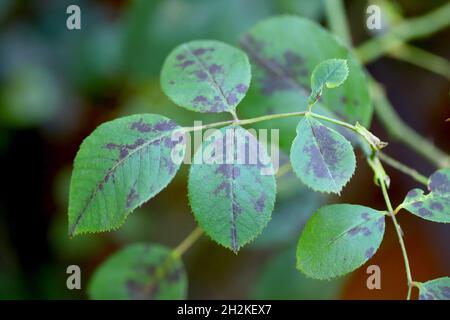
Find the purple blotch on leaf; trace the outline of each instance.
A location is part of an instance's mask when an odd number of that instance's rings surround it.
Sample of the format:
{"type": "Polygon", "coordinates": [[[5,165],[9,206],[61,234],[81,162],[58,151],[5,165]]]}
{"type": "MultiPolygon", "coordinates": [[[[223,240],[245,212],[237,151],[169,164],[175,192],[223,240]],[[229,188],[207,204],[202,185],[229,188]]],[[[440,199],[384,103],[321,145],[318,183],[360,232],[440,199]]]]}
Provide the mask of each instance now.
{"type": "Polygon", "coordinates": [[[149,124],[145,123],[143,119],[141,118],[139,121],[132,123],[131,128],[132,130],[136,130],[140,132],[147,132],[151,131],[151,127],[149,124]]]}
{"type": "Polygon", "coordinates": [[[198,48],[193,50],[193,54],[196,56],[198,56],[202,55],[208,51],[211,52],[215,50],[214,48],[198,48]]]}
{"type": "Polygon", "coordinates": [[[379,218],[376,222],[376,226],[377,226],[379,231],[381,232],[383,230],[384,226],[384,217],[379,218]]]}
{"type": "Polygon", "coordinates": [[[420,201],[415,201],[417,202],[413,202],[412,205],[414,208],[418,208],[422,207],[423,203],[420,201]]]}
{"type": "Polygon", "coordinates": [[[307,87],[303,86],[298,82],[299,78],[307,76],[308,72],[304,72],[305,59],[291,50],[288,50],[284,52],[282,57],[278,58],[274,57],[269,58],[261,54],[264,43],[247,34],[241,41],[241,45],[248,54],[254,63],[260,66],[264,73],[257,81],[260,85],[263,94],[270,95],[277,91],[302,89],[306,91],[307,87]]]}
{"type": "Polygon", "coordinates": [[[446,286],[440,287],[439,288],[442,294],[446,299],[450,299],[450,287],[446,286]]]}
{"type": "Polygon", "coordinates": [[[314,144],[305,147],[303,151],[309,155],[307,170],[308,172],[312,171],[315,177],[320,178],[328,177],[333,179],[339,177],[339,173],[335,170],[338,164],[338,143],[333,138],[330,131],[325,126],[319,125],[311,125],[311,131],[319,147],[314,144]]]}
{"type": "Polygon", "coordinates": [[[444,174],[440,172],[436,172],[431,176],[429,186],[430,190],[433,191],[443,193],[450,193],[450,182],[445,174],[444,174]]]}
{"type": "Polygon", "coordinates": [[[126,208],[128,209],[132,207],[133,203],[139,198],[139,196],[136,190],[136,182],[132,187],[127,196],[126,204],[126,208]]]}
{"type": "Polygon", "coordinates": [[[414,190],[410,190],[407,194],[407,197],[413,198],[417,196],[418,194],[418,193],[416,189],[412,189],[414,190]]]}
{"type": "Polygon", "coordinates": [[[169,131],[175,129],[177,125],[176,124],[174,121],[170,120],[166,121],[163,121],[159,122],[154,125],[154,130],[159,131],[164,131],[162,132],[169,131]]]}
{"type": "Polygon", "coordinates": [[[233,201],[232,206],[233,215],[234,214],[238,214],[242,213],[242,207],[237,203],[233,201]]]}
{"type": "Polygon", "coordinates": [[[214,64],[210,65],[208,69],[211,74],[215,74],[221,72],[222,72],[222,66],[221,66],[217,64],[214,64]]]}
{"type": "Polygon", "coordinates": [[[185,60],[183,63],[177,64],[177,66],[183,69],[184,69],[194,64],[194,61],[192,60],[185,60]]]}
{"type": "Polygon", "coordinates": [[[175,283],[179,281],[180,281],[181,277],[183,273],[183,270],[180,268],[176,268],[176,269],[168,273],[166,278],[169,283],[175,283]]]}
{"type": "Polygon", "coordinates": [[[433,216],[433,213],[429,210],[425,208],[421,208],[418,210],[418,214],[423,217],[428,217],[433,216]]]}
{"type": "Polygon", "coordinates": [[[201,81],[205,81],[208,77],[208,75],[205,71],[201,70],[200,70],[195,73],[195,74],[197,78],[201,81]]]}
{"type": "Polygon", "coordinates": [[[439,211],[443,211],[444,209],[443,205],[441,203],[437,202],[433,202],[435,201],[431,202],[430,207],[433,210],[439,211]]]}
{"type": "Polygon", "coordinates": [[[134,300],[149,300],[155,299],[156,294],[159,292],[159,285],[155,283],[149,286],[146,285],[133,280],[127,280],[126,285],[130,298],[134,300]]]}
{"type": "Polygon", "coordinates": [[[262,212],[264,208],[265,204],[266,196],[265,192],[264,194],[263,192],[257,200],[255,204],[255,210],[258,212],[262,212]]]}
{"type": "Polygon", "coordinates": [[[369,259],[373,256],[375,251],[373,247],[370,247],[370,248],[366,250],[365,255],[366,258],[369,259]]]}
{"type": "Polygon", "coordinates": [[[239,93],[243,94],[248,90],[248,86],[244,84],[241,83],[236,86],[236,91],[239,93]]]}
{"type": "Polygon", "coordinates": [[[235,94],[234,93],[230,93],[229,95],[228,93],[227,99],[227,103],[230,105],[235,105],[238,101],[238,100],[235,94]]]}

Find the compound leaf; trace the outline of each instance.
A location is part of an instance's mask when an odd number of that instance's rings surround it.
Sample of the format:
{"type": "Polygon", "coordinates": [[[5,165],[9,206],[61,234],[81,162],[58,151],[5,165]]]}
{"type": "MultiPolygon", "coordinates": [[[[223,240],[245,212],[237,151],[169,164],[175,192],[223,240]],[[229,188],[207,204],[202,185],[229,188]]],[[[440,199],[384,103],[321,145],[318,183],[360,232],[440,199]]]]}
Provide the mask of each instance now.
{"type": "Polygon", "coordinates": [[[383,213],[364,206],[344,204],[336,204],[323,207],[316,211],[306,225],[300,237],[297,247],[297,268],[310,277],[318,279],[329,279],[349,273],[364,264],[377,250],[382,240],[385,227],[385,221],[383,213]]]}
{"type": "MultiPolygon", "coordinates": [[[[275,113],[303,111],[307,108],[310,91],[310,81],[313,68],[324,60],[337,58],[347,60],[350,73],[345,83],[334,89],[325,91],[315,106],[316,112],[352,123],[358,122],[367,127],[370,123],[372,112],[372,105],[370,99],[366,77],[363,69],[347,48],[342,44],[329,32],[316,23],[310,20],[294,16],[284,15],[267,19],[257,24],[242,37],[240,44],[249,56],[252,68],[252,86],[239,108],[241,116],[252,117],[275,113]]],[[[298,123],[296,118],[287,118],[263,122],[257,127],[268,128],[276,128],[280,130],[280,145],[283,150],[288,151],[295,136],[295,129],[298,123]]]]}
{"type": "Polygon", "coordinates": [[[250,83],[251,73],[249,61],[245,53],[238,49],[221,42],[208,40],[209,41],[193,41],[180,45],[171,52],[164,63],[161,74],[161,83],[163,91],[176,104],[187,109],[200,112],[235,112],[236,107],[245,95],[250,83]]]}
{"type": "Polygon", "coordinates": [[[141,300],[180,299],[185,299],[187,294],[187,278],[182,261],[178,258],[171,255],[171,251],[169,249],[159,245],[141,244],[133,244],[121,250],[110,257],[96,270],[89,284],[88,292],[92,299],[107,299],[122,300],[126,299],[141,300]]]}
{"type": "Polygon", "coordinates": [[[294,172],[306,185],[317,191],[339,193],[344,185],[349,181],[354,172],[356,165],[355,156],[351,144],[339,133],[332,129],[325,126],[310,116],[306,115],[299,123],[297,127],[297,135],[292,144],[290,158],[294,172]]]}
{"type": "Polygon", "coordinates": [[[419,300],[450,300],[450,277],[443,277],[428,281],[419,285],[419,300]]]}
{"type": "Polygon", "coordinates": [[[312,73],[311,80],[311,94],[309,99],[309,103],[312,103],[316,101],[318,97],[322,94],[322,90],[325,85],[328,88],[333,88],[337,87],[343,83],[348,76],[348,67],[346,59],[330,59],[322,62],[315,67],[312,73]]]}
{"type": "Polygon", "coordinates": [[[264,229],[271,217],[276,194],[276,186],[271,159],[267,155],[265,148],[250,132],[238,126],[229,126],[217,131],[204,141],[201,148],[197,150],[194,156],[194,161],[190,169],[188,186],[190,203],[196,219],[202,228],[213,240],[237,253],[241,247],[252,240],[264,229]]]}
{"type": "Polygon", "coordinates": [[[401,206],[410,212],[424,219],[444,223],[450,223],[450,169],[442,169],[437,171],[430,177],[428,185],[429,193],[425,195],[423,190],[419,189],[414,189],[409,191],[401,206]]]}
{"type": "Polygon", "coordinates": [[[87,232],[96,232],[107,231],[120,226],[129,213],[162,190],[173,178],[178,170],[185,151],[185,140],[180,127],[173,121],[163,116],[150,114],[141,114],[118,119],[102,124],[89,136],[82,143],[75,159],[70,188],[69,205],[69,230],[71,235],[87,232]]]}

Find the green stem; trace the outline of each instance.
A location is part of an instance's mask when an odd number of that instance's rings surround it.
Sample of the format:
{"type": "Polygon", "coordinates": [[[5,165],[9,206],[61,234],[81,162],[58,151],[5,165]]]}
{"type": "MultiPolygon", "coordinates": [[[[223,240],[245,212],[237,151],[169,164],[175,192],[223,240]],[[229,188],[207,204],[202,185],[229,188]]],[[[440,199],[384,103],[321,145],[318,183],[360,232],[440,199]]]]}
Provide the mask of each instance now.
{"type": "Polygon", "coordinates": [[[428,185],[428,178],[418,172],[414,169],[407,166],[397,160],[394,159],[386,154],[382,152],[378,152],[378,157],[384,162],[390,166],[407,175],[408,175],[414,179],[418,182],[421,183],[426,186],[428,185]]]}
{"type": "Polygon", "coordinates": [[[301,112],[284,113],[267,115],[253,118],[240,120],[241,119],[235,120],[231,120],[213,123],[205,125],[193,127],[185,127],[184,130],[186,132],[209,129],[209,128],[220,127],[233,124],[236,125],[245,125],[265,121],[276,119],[292,117],[297,116],[303,116],[308,112],[305,111],[301,112]]]}
{"type": "Polygon", "coordinates": [[[325,0],[325,10],[328,23],[329,27],[347,46],[351,47],[351,36],[347,22],[347,19],[345,13],[345,9],[342,0],[325,0]]]}
{"type": "Polygon", "coordinates": [[[314,113],[310,113],[311,116],[317,119],[319,119],[332,123],[342,126],[358,133],[360,133],[359,132],[356,127],[356,126],[343,121],[325,116],[314,113]]]}
{"type": "Polygon", "coordinates": [[[276,177],[279,178],[280,178],[288,173],[289,173],[292,168],[292,166],[290,162],[288,162],[279,167],[279,168],[276,174],[276,177]]]}
{"type": "Polygon", "coordinates": [[[203,233],[203,230],[199,227],[197,227],[172,251],[172,257],[177,258],[181,257],[199,238],[203,233]]]}
{"type": "Polygon", "coordinates": [[[233,118],[234,122],[238,122],[239,120],[237,115],[235,111],[232,111],[230,112],[233,118]]]}
{"type": "Polygon", "coordinates": [[[439,56],[417,47],[407,44],[402,44],[397,48],[389,52],[389,55],[399,60],[405,61],[440,75],[450,80],[450,63],[445,59],[439,56]]]}
{"type": "MultiPolygon", "coordinates": [[[[353,125],[343,121],[318,114],[307,111],[300,112],[284,113],[267,115],[259,117],[252,118],[240,120],[232,120],[214,123],[209,124],[200,126],[193,127],[189,127],[183,128],[184,132],[189,132],[198,130],[202,130],[210,128],[219,127],[232,124],[235,125],[245,125],[276,119],[303,116],[308,115],[314,118],[323,120],[332,123],[336,124],[349,129],[355,132],[365,139],[369,144],[372,147],[376,149],[382,149],[377,147],[374,143],[374,139],[379,141],[379,139],[359,124],[353,125]]],[[[380,145],[384,145],[382,142],[380,145]]]]}
{"type": "Polygon", "coordinates": [[[432,163],[439,168],[450,167],[450,156],[439,149],[434,145],[424,138],[402,121],[386,97],[381,87],[371,78],[370,84],[374,101],[375,110],[378,117],[392,138],[400,141],[432,163]]]}
{"type": "Polygon", "coordinates": [[[357,48],[356,51],[357,55],[362,63],[368,63],[380,57],[386,53],[400,46],[405,42],[418,38],[423,37],[443,29],[450,25],[450,3],[449,3],[429,13],[417,18],[413,18],[400,23],[392,28],[387,34],[369,40],[357,48]]]}
{"type": "MultiPolygon", "coordinates": [[[[372,58],[380,56],[399,46],[403,45],[405,41],[418,37],[427,35],[443,28],[450,24],[450,4],[447,4],[430,13],[418,18],[407,20],[399,24],[387,35],[370,40],[361,46],[356,51],[357,55],[362,63],[368,63],[372,58]],[[387,41],[391,44],[385,48],[379,42],[385,43],[387,41]]],[[[402,120],[395,111],[383,91],[373,78],[369,74],[370,86],[374,100],[375,111],[379,119],[392,137],[403,143],[438,167],[450,167],[450,156],[445,153],[428,141],[407,125],[402,120]]],[[[329,0],[325,3],[327,10],[327,18],[329,22],[331,30],[345,41],[346,37],[350,34],[345,14],[338,10],[335,12],[332,10],[335,6],[343,8],[342,0],[329,0]]]]}
{"type": "Polygon", "coordinates": [[[404,261],[408,287],[407,300],[410,300],[411,296],[411,292],[413,284],[409,261],[405,245],[401,228],[395,216],[391,201],[390,200],[387,189],[386,180],[387,176],[379,158],[375,157],[375,158],[371,160],[371,166],[374,171],[381,188],[384,199],[390,216],[393,222],[401,249],[404,261]]]}

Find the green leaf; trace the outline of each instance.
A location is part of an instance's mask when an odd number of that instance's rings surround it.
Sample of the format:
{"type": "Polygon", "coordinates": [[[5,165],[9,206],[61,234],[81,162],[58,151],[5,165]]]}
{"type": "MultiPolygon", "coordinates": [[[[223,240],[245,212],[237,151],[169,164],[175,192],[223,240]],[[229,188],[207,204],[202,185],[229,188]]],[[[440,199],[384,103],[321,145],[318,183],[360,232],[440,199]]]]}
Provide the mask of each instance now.
{"type": "Polygon", "coordinates": [[[271,160],[267,156],[266,150],[250,132],[238,126],[229,126],[217,131],[207,139],[195,154],[194,159],[197,163],[191,164],[188,186],[190,203],[194,214],[201,227],[213,240],[237,253],[241,247],[252,240],[264,229],[271,217],[276,194],[276,185],[271,160]],[[245,161],[238,161],[242,158],[245,154],[245,161]],[[198,162],[202,158],[204,163],[198,162]],[[225,161],[230,159],[234,161],[225,161]]]}
{"type": "Polygon", "coordinates": [[[323,87],[325,86],[328,88],[334,88],[340,86],[346,79],[349,73],[348,68],[347,61],[344,59],[330,59],[322,62],[315,67],[312,73],[311,80],[311,89],[312,91],[309,100],[310,104],[315,102],[322,94],[323,87]]]}
{"type": "Polygon", "coordinates": [[[182,261],[178,258],[171,255],[171,250],[160,245],[140,244],[133,244],[121,250],[110,257],[96,270],[89,284],[88,290],[89,294],[92,299],[108,299],[121,300],[125,299],[142,300],[185,299],[187,294],[187,278],[182,261]]]}
{"type": "Polygon", "coordinates": [[[385,227],[385,221],[383,213],[364,206],[344,204],[336,204],[323,207],[316,211],[306,225],[300,237],[297,247],[297,268],[302,271],[308,276],[318,279],[329,279],[346,274],[358,268],[371,258],[378,248],[382,240],[385,227]]]}
{"type": "MultiPolygon", "coordinates": [[[[310,93],[310,81],[312,70],[322,61],[335,58],[347,60],[350,72],[348,78],[343,85],[332,90],[326,90],[315,106],[316,112],[326,115],[340,118],[351,123],[360,122],[363,126],[369,127],[372,114],[372,106],[369,95],[367,81],[364,71],[348,49],[329,32],[316,23],[306,19],[293,16],[284,15],[264,20],[259,23],[243,36],[241,40],[241,46],[249,56],[252,68],[252,86],[239,108],[241,117],[254,117],[273,113],[292,112],[306,110],[310,93]]],[[[280,130],[280,145],[284,150],[288,151],[295,136],[295,129],[298,123],[296,118],[286,118],[260,123],[257,127],[268,128],[276,128],[280,130]]]]}
{"type": "Polygon", "coordinates": [[[450,223],[450,169],[442,169],[435,172],[430,178],[428,184],[429,193],[425,195],[423,190],[419,189],[414,189],[408,192],[406,197],[400,207],[404,208],[410,212],[424,219],[436,222],[446,223],[450,223]]]}
{"type": "Polygon", "coordinates": [[[193,41],[180,45],[171,52],[164,63],[161,74],[161,83],[163,91],[176,104],[187,109],[200,112],[235,112],[236,107],[246,94],[250,83],[251,73],[249,61],[245,53],[238,49],[221,42],[207,40],[209,41],[193,41]]]}
{"type": "Polygon", "coordinates": [[[185,141],[179,126],[171,120],[163,116],[150,114],[141,114],[117,119],[103,124],[84,140],[76,156],[71,180],[69,202],[69,226],[70,234],[74,235],[87,232],[99,232],[117,228],[121,225],[129,213],[157,194],[172,180],[180,166],[181,162],[176,160],[173,156],[178,156],[181,161],[185,151],[185,141]]]}
{"type": "Polygon", "coordinates": [[[351,144],[340,134],[334,130],[325,126],[307,114],[299,123],[297,127],[297,135],[293,142],[290,153],[290,157],[293,169],[297,176],[308,186],[317,191],[339,193],[344,185],[349,181],[355,170],[356,164],[355,156],[351,144]]]}
{"type": "Polygon", "coordinates": [[[269,299],[283,299],[287,300],[292,299],[304,300],[313,299],[323,300],[332,299],[337,299],[340,292],[344,284],[345,278],[340,278],[329,281],[322,281],[309,278],[296,270],[295,265],[295,246],[284,250],[268,259],[255,283],[252,292],[251,299],[256,299],[260,300],[269,299]]]}
{"type": "Polygon", "coordinates": [[[450,300],[450,277],[443,277],[429,281],[428,281],[419,285],[419,300],[450,300]]]}

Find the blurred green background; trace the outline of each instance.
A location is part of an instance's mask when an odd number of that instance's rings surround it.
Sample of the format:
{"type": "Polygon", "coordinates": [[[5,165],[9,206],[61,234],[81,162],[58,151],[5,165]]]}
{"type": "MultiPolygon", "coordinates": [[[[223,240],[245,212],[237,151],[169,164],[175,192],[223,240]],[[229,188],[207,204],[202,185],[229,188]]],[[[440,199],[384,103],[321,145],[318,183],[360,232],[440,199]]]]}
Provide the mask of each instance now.
{"type": "MultiPolygon", "coordinates": [[[[87,299],[85,288],[94,269],[112,253],[129,243],[148,241],[175,247],[196,226],[186,200],[186,165],[168,188],[131,215],[121,229],[107,234],[83,235],[71,240],[67,234],[67,211],[68,189],[73,159],[82,140],[101,123],[120,116],[143,112],[164,114],[182,125],[191,125],[194,120],[212,122],[222,117],[196,114],[175,106],[162,94],[159,84],[159,73],[164,59],[171,49],[182,42],[197,39],[216,39],[235,45],[241,34],[260,20],[277,14],[288,13],[308,17],[325,25],[323,2],[318,0],[174,0],[24,1],[0,0],[0,165],[1,174],[0,199],[0,299],[87,299]],[[82,272],[82,291],[66,289],[66,267],[73,264],[80,265],[82,272]],[[81,9],[81,30],[67,30],[66,7],[76,3],[81,9]]],[[[295,245],[304,222],[324,201],[358,203],[383,209],[383,201],[363,157],[358,154],[358,171],[340,198],[328,198],[304,189],[291,174],[280,179],[276,208],[269,226],[257,241],[243,249],[237,256],[204,237],[183,257],[189,278],[189,298],[198,299],[207,298],[340,299],[357,298],[378,299],[403,298],[406,291],[401,252],[390,224],[381,248],[369,264],[378,264],[382,271],[382,290],[369,291],[366,287],[366,266],[345,278],[324,282],[307,279],[295,270],[295,245]]],[[[450,124],[442,121],[450,116],[448,79],[408,63],[385,57],[367,66],[370,73],[386,87],[389,98],[403,119],[445,151],[450,152],[450,124]]],[[[414,278],[421,281],[450,274],[450,227],[417,219],[411,215],[399,215],[404,230],[414,278]]],[[[365,25],[367,1],[345,1],[354,44],[358,44],[371,37],[365,25]]],[[[436,169],[400,143],[393,142],[385,152],[429,175],[436,169]]],[[[448,60],[450,56],[450,30],[446,29],[413,44],[427,50],[448,60]]],[[[442,1],[390,1],[397,12],[407,18],[423,14],[446,3],[442,1]]],[[[417,185],[409,178],[390,170],[393,202],[398,204],[409,189],[417,185]]],[[[375,118],[371,129],[385,140],[390,140],[382,125],[375,118]]]]}

